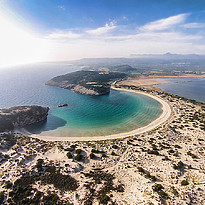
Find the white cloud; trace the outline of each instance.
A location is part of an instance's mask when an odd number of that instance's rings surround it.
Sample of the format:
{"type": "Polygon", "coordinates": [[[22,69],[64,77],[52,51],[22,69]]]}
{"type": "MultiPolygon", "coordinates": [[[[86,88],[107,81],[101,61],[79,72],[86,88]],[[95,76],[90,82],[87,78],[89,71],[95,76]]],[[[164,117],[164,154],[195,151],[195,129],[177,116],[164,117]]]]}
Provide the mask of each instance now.
{"type": "Polygon", "coordinates": [[[65,6],[61,5],[58,5],[58,9],[65,11],[65,6]]]}
{"type": "Polygon", "coordinates": [[[177,15],[166,18],[151,22],[141,27],[140,30],[149,31],[156,31],[165,30],[170,28],[178,24],[183,23],[189,14],[180,14],[178,15],[177,15]]]}
{"type": "Polygon", "coordinates": [[[116,22],[111,21],[113,22],[108,23],[110,24],[106,23],[104,27],[100,27],[92,30],[89,30],[85,31],[89,34],[94,35],[100,35],[108,33],[110,31],[115,29],[116,28],[115,23],[116,22]]]}
{"type": "Polygon", "coordinates": [[[71,31],[65,30],[57,30],[53,32],[48,35],[47,38],[52,39],[63,39],[61,40],[68,39],[75,39],[80,37],[81,35],[82,34],[75,33],[71,31]]]}
{"type": "Polygon", "coordinates": [[[187,28],[193,29],[196,28],[204,28],[205,27],[205,23],[199,23],[193,22],[195,23],[190,23],[182,25],[182,27],[187,28]]]}
{"type": "Polygon", "coordinates": [[[45,36],[37,37],[31,32],[21,25],[20,25],[13,19],[8,18],[4,15],[0,13],[0,24],[1,28],[0,37],[0,52],[1,60],[0,64],[14,64],[19,62],[46,61],[52,60],[54,61],[69,60],[90,57],[124,57],[128,56],[132,53],[151,53],[155,54],[168,52],[185,54],[188,53],[198,53],[205,54],[205,37],[203,32],[197,31],[192,35],[183,28],[200,28],[204,25],[196,22],[194,23],[184,24],[188,14],[181,14],[149,23],[143,26],[139,29],[129,29],[124,25],[118,25],[114,22],[107,23],[105,26],[94,29],[80,30],[56,30],[45,36]],[[178,25],[177,29],[171,29],[178,25]]]}

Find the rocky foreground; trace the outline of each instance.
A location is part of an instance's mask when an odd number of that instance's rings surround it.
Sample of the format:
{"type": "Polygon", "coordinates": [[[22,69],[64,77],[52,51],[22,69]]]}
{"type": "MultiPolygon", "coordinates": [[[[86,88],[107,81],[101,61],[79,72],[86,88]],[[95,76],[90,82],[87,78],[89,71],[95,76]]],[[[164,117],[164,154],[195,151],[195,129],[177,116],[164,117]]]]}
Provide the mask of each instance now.
{"type": "Polygon", "coordinates": [[[45,120],[47,117],[49,109],[48,107],[34,106],[16,106],[18,107],[13,107],[6,109],[0,109],[0,132],[9,131],[13,130],[13,129],[21,127],[35,123],[45,120]]]}
{"type": "MultiPolygon", "coordinates": [[[[148,91],[170,103],[172,110],[172,116],[167,123],[150,132],[135,136],[127,136],[127,138],[121,139],[100,141],[70,142],[48,142],[13,133],[9,134],[2,134],[0,147],[1,153],[1,182],[0,202],[7,204],[74,204],[78,205],[85,204],[134,204],[204,204],[205,194],[205,105],[176,96],[161,92],[148,91]]],[[[130,89],[138,89],[135,87],[126,87],[130,89]]]]}

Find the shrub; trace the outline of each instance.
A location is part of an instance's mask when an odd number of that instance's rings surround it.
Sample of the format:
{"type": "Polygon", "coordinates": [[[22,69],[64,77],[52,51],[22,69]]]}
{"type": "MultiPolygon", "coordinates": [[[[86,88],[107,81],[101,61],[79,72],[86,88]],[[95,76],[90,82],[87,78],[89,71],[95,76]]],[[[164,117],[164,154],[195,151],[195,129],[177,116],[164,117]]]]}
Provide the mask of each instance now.
{"type": "Polygon", "coordinates": [[[37,162],[36,167],[38,170],[39,171],[43,170],[42,169],[43,159],[38,159],[37,162]]]}
{"type": "Polygon", "coordinates": [[[165,188],[160,184],[155,184],[153,187],[153,191],[158,192],[162,190],[163,189],[165,188]]]}
{"type": "Polygon", "coordinates": [[[91,152],[94,153],[104,153],[104,151],[103,151],[92,149],[91,152]]]}
{"type": "Polygon", "coordinates": [[[188,155],[192,157],[193,158],[197,158],[197,156],[189,151],[188,150],[187,155],[188,155]]]}
{"type": "Polygon", "coordinates": [[[188,165],[188,169],[192,169],[192,166],[190,165],[188,165]]]}
{"type": "Polygon", "coordinates": [[[124,192],[124,186],[121,184],[120,184],[114,189],[118,192],[124,192]]]}
{"type": "Polygon", "coordinates": [[[141,167],[137,167],[138,171],[142,173],[145,173],[144,169],[141,167]]]}
{"type": "Polygon", "coordinates": [[[114,149],[118,149],[118,146],[117,145],[113,145],[112,148],[114,149]]]}
{"type": "Polygon", "coordinates": [[[102,157],[106,158],[104,157],[107,157],[106,154],[105,155],[103,152],[102,157]]]}
{"type": "Polygon", "coordinates": [[[158,192],[157,192],[160,197],[164,198],[168,198],[168,194],[166,193],[162,190],[158,192]]]}
{"type": "Polygon", "coordinates": [[[95,154],[91,153],[90,156],[91,159],[93,159],[97,156],[95,154]]]}
{"type": "Polygon", "coordinates": [[[82,150],[81,149],[77,149],[76,152],[76,154],[81,154],[82,150]]]}
{"type": "Polygon", "coordinates": [[[107,195],[101,194],[103,195],[100,195],[97,197],[101,205],[102,204],[105,205],[103,204],[108,204],[108,202],[110,199],[111,198],[107,195]]]}
{"type": "Polygon", "coordinates": [[[156,181],[156,177],[151,175],[149,174],[151,173],[148,173],[144,176],[147,178],[151,180],[152,181],[156,181]]]}
{"type": "Polygon", "coordinates": [[[173,166],[174,169],[178,169],[179,170],[183,168],[184,167],[184,163],[180,161],[179,161],[177,165],[175,163],[173,166]]]}
{"type": "Polygon", "coordinates": [[[77,154],[75,157],[76,162],[77,161],[81,161],[83,156],[81,154],[77,154]]]}
{"type": "Polygon", "coordinates": [[[76,180],[72,177],[69,175],[64,175],[59,172],[54,172],[56,173],[47,173],[47,174],[40,177],[41,180],[43,184],[53,184],[55,188],[59,189],[63,191],[73,191],[77,189],[78,188],[78,184],[76,180]]]}
{"type": "Polygon", "coordinates": [[[176,196],[180,195],[179,194],[177,190],[173,187],[172,188],[172,193],[176,196]]]}
{"type": "Polygon", "coordinates": [[[65,155],[69,158],[67,159],[72,159],[73,157],[71,153],[69,152],[65,155]]]}
{"type": "Polygon", "coordinates": [[[7,189],[11,188],[13,184],[9,181],[6,181],[5,184],[4,188],[5,187],[7,189]]]}
{"type": "Polygon", "coordinates": [[[71,152],[75,150],[75,148],[73,148],[69,147],[71,148],[66,148],[65,151],[67,151],[71,152]]]}
{"type": "Polygon", "coordinates": [[[182,187],[183,186],[189,185],[189,182],[186,180],[182,180],[181,183],[182,187]]]}
{"type": "Polygon", "coordinates": [[[148,150],[147,153],[150,154],[159,155],[159,152],[156,150],[148,150]]]}
{"type": "Polygon", "coordinates": [[[4,198],[4,192],[0,192],[0,204],[3,204],[4,198]]]}

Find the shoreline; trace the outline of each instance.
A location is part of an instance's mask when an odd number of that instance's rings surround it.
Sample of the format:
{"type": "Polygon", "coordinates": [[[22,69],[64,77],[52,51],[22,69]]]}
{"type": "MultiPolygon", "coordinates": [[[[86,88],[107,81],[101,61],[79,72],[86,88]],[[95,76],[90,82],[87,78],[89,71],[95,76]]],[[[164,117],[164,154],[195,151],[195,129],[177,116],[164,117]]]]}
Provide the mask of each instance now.
{"type": "Polygon", "coordinates": [[[25,134],[30,136],[31,137],[46,141],[71,141],[69,142],[78,141],[98,141],[116,139],[125,138],[132,135],[138,135],[152,130],[156,128],[167,121],[170,117],[172,112],[169,104],[163,100],[156,96],[148,94],[143,92],[130,90],[119,88],[113,88],[112,86],[112,89],[116,90],[129,92],[136,93],[140,94],[145,95],[154,99],[158,101],[162,106],[162,112],[160,116],[156,119],[147,125],[143,127],[138,128],[129,132],[123,133],[115,134],[104,136],[81,137],[65,137],[47,136],[43,136],[36,134],[32,134],[27,131],[26,129],[18,130],[21,134],[25,134]]]}

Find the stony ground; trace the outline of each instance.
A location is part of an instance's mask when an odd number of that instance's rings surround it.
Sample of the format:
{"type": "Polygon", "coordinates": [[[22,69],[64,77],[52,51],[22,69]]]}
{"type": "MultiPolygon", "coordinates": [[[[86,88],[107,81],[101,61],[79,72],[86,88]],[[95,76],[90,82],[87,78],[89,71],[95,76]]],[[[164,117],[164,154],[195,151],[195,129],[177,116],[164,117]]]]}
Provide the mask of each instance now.
{"type": "Polygon", "coordinates": [[[111,140],[92,142],[48,142],[24,136],[14,133],[1,135],[0,153],[1,185],[0,202],[6,204],[99,204],[176,204],[204,204],[205,194],[205,105],[193,102],[163,93],[156,93],[152,93],[159,96],[170,103],[173,110],[173,114],[169,121],[153,131],[137,136],[129,136],[125,139],[111,140]]]}

